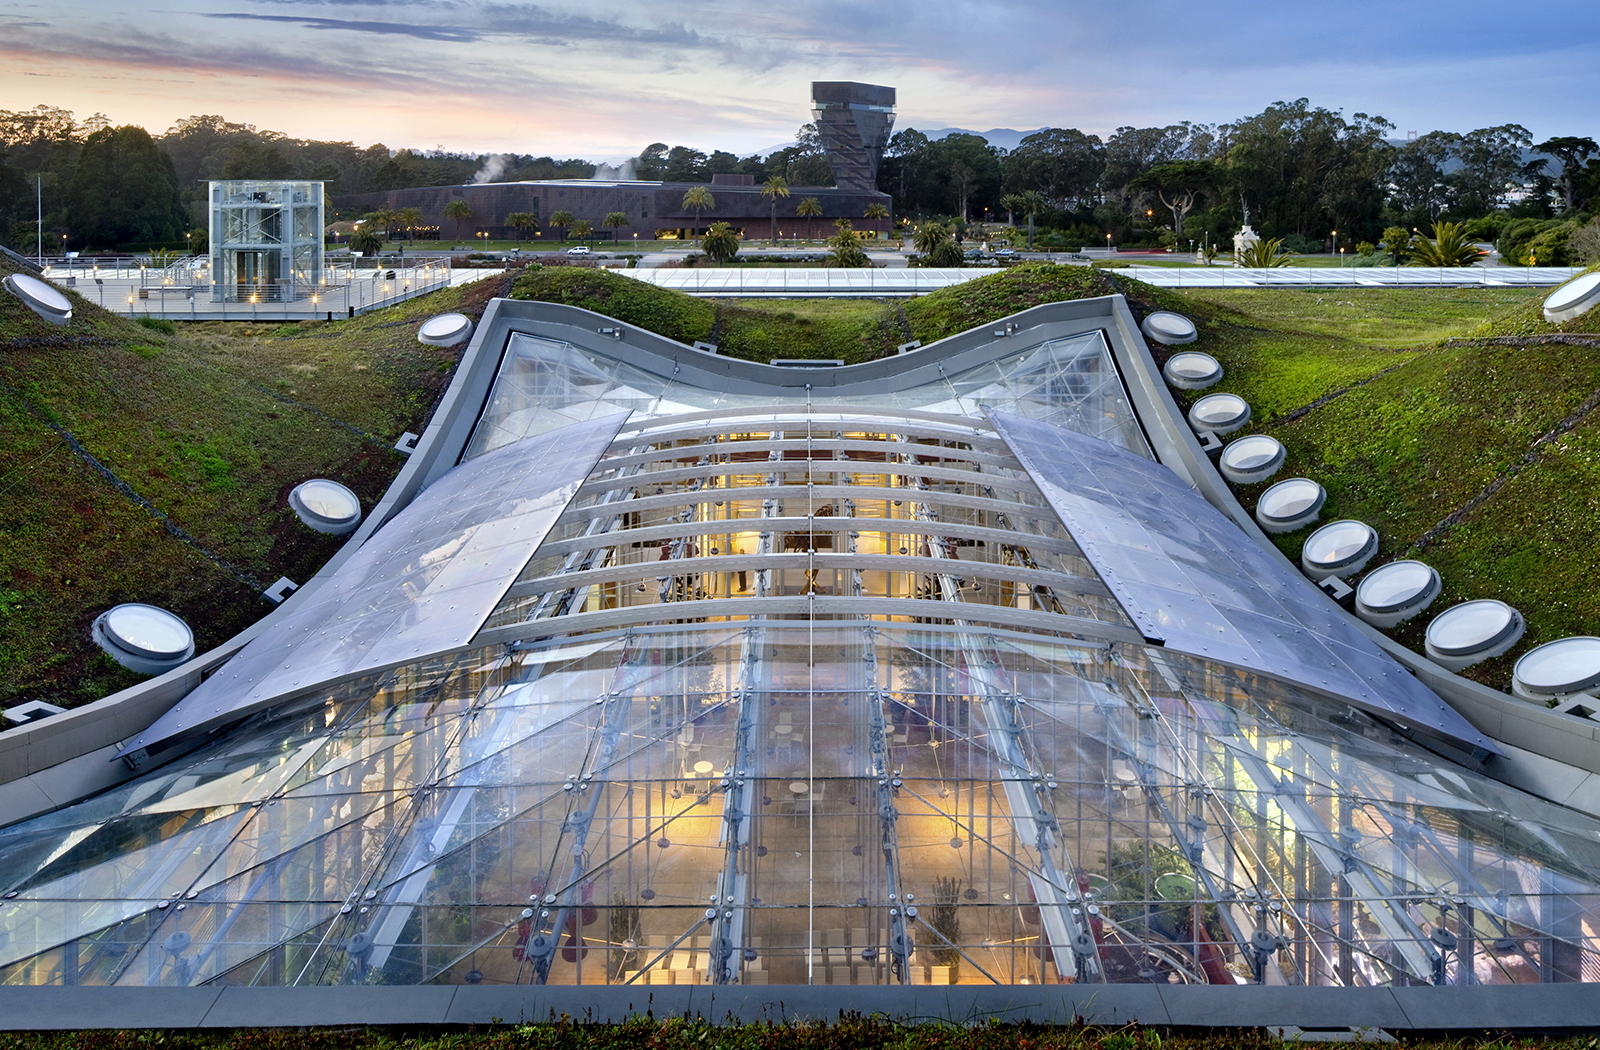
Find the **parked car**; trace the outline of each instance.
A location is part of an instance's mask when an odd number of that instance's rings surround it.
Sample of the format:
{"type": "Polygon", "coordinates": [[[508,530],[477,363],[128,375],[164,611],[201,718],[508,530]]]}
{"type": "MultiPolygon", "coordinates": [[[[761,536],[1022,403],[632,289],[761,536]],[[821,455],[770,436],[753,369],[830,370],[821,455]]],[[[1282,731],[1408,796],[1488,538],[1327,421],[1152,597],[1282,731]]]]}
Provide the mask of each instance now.
{"type": "Polygon", "coordinates": [[[566,254],[571,255],[586,255],[591,253],[591,248],[585,245],[579,245],[568,249],[566,254]]]}
{"type": "Polygon", "coordinates": [[[1018,256],[1018,252],[1012,248],[1007,247],[999,249],[994,252],[995,257],[1003,259],[1014,258],[1018,256]]]}
{"type": "Polygon", "coordinates": [[[983,256],[983,250],[980,248],[975,248],[965,251],[965,258],[969,260],[980,260],[983,256]]]}

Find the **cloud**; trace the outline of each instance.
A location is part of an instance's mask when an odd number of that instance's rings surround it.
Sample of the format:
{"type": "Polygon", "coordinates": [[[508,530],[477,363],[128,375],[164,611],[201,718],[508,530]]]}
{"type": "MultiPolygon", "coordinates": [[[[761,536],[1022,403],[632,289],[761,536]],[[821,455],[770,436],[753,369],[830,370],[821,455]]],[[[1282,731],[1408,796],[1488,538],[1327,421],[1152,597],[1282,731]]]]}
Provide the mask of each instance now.
{"type": "Polygon", "coordinates": [[[481,40],[481,32],[465,28],[416,25],[405,23],[334,19],[303,16],[268,15],[247,13],[206,13],[203,17],[215,19],[247,20],[297,24],[314,30],[335,30],[386,35],[400,35],[422,39],[456,43],[470,43],[481,40]]]}

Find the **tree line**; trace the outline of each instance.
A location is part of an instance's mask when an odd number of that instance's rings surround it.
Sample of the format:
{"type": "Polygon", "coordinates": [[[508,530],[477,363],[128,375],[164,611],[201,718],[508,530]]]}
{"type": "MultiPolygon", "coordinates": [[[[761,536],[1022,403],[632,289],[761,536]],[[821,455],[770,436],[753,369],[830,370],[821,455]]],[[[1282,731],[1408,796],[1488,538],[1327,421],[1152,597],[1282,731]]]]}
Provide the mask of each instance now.
{"type": "MultiPolygon", "coordinates": [[[[1232,122],[1119,128],[1107,138],[1070,128],[1042,128],[1007,152],[976,135],[957,133],[936,140],[911,127],[892,136],[878,180],[901,217],[941,219],[957,228],[978,221],[1026,222],[1046,247],[1225,244],[1244,223],[1295,251],[1325,250],[1334,243],[1372,250],[1387,229],[1409,229],[1452,220],[1477,239],[1497,239],[1508,261],[1568,262],[1600,202],[1600,147],[1588,137],[1562,136],[1538,142],[1519,124],[1396,139],[1394,124],[1380,116],[1326,109],[1301,98],[1232,122]]],[[[36,187],[42,199],[49,245],[108,248],[131,243],[182,243],[186,231],[203,235],[204,180],[219,178],[299,178],[324,180],[330,195],[468,182],[592,177],[598,166],[582,159],[421,151],[292,138],[213,115],[190,116],[156,137],[135,126],[115,127],[100,113],[79,122],[70,111],[42,105],[26,111],[0,111],[0,233],[12,247],[33,248],[36,187]]],[[[748,174],[760,183],[777,177],[792,186],[832,186],[832,170],[814,125],[801,126],[794,144],[759,157],[657,142],[606,176],[702,183],[719,174],[748,174]]]]}

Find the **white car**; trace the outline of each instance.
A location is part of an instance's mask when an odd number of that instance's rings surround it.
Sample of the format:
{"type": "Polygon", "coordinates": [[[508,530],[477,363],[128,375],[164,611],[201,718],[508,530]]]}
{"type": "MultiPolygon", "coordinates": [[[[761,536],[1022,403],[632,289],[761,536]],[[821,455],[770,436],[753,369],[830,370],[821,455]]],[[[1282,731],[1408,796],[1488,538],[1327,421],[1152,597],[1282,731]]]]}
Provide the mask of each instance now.
{"type": "Polygon", "coordinates": [[[589,246],[581,245],[567,249],[566,255],[585,255],[590,254],[591,250],[589,246]]]}

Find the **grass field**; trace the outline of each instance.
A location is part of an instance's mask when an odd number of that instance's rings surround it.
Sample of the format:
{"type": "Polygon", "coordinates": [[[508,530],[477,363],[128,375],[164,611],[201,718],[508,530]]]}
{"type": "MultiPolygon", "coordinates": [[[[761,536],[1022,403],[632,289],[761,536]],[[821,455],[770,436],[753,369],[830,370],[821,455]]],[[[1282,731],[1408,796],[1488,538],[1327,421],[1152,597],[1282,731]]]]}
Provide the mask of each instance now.
{"type": "MultiPolygon", "coordinates": [[[[1176,308],[1197,320],[1201,349],[1216,355],[1228,372],[1221,386],[1252,402],[1254,429],[1280,437],[1291,457],[1281,478],[1301,474],[1323,482],[1330,494],[1323,521],[1352,516],[1372,523],[1383,537],[1380,559],[1419,555],[1441,570],[1447,593],[1432,611],[1469,597],[1502,597],[1528,615],[1528,638],[1513,654],[1470,673],[1503,689],[1512,659],[1531,644],[1569,633],[1600,634],[1600,600],[1588,584],[1600,567],[1600,437],[1585,406],[1600,399],[1598,346],[1553,343],[1535,337],[1600,327],[1582,318],[1558,329],[1539,319],[1539,289],[1162,290],[1098,269],[1028,264],[912,300],[707,301],[584,267],[533,267],[516,275],[512,295],[584,306],[687,343],[711,340],[726,354],[761,361],[778,356],[870,360],[913,337],[927,343],[1044,302],[1123,292],[1136,312],[1176,308]]],[[[218,322],[146,328],[76,299],[78,316],[68,330],[48,326],[7,295],[0,302],[0,707],[36,697],[74,707],[138,680],[99,654],[87,636],[93,616],[119,601],[147,601],[174,609],[194,626],[202,650],[225,639],[271,609],[258,591],[281,575],[306,580],[339,545],[300,526],[284,503],[289,488],[308,477],[328,476],[349,484],[370,508],[401,466],[390,446],[402,430],[420,431],[456,364],[455,354],[418,345],[413,329],[424,317],[451,308],[475,314],[509,282],[494,278],[347,321],[249,325],[218,322]],[[115,487],[89,456],[149,506],[115,487]]],[[[1279,539],[1285,553],[1297,558],[1304,531],[1279,539]]],[[[1419,649],[1423,619],[1396,635],[1419,649]]],[[[1251,509],[1262,485],[1237,492],[1251,509]]]]}

